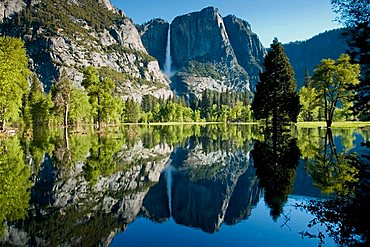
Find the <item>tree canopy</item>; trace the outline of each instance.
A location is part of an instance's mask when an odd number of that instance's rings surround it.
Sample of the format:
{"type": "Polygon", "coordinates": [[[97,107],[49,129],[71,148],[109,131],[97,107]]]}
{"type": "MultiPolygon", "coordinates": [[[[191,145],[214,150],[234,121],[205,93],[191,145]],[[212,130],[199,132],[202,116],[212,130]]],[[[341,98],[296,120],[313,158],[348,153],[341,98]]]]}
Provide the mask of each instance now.
{"type": "Polygon", "coordinates": [[[329,59],[325,59],[315,68],[313,78],[313,87],[316,88],[318,94],[324,103],[325,115],[325,120],[327,124],[327,127],[331,127],[333,120],[335,111],[338,107],[340,103],[342,104],[350,98],[353,93],[353,90],[350,90],[352,85],[357,85],[359,82],[360,68],[358,64],[352,64],[348,55],[344,54],[337,60],[329,59]]]}
{"type": "Polygon", "coordinates": [[[28,67],[28,61],[23,41],[19,39],[8,37],[0,37],[0,130],[5,129],[5,123],[11,119],[16,120],[19,116],[20,111],[22,104],[22,98],[28,91],[28,84],[27,79],[30,74],[28,67]]]}

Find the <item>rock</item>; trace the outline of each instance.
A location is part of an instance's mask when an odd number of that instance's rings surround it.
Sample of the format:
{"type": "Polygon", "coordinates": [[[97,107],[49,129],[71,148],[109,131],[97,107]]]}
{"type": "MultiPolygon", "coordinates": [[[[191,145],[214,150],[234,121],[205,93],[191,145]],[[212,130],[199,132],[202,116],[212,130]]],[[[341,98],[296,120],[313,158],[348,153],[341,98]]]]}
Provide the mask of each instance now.
{"type": "Polygon", "coordinates": [[[114,7],[110,0],[99,0],[97,1],[109,10],[115,12],[117,12],[116,8],[114,7]]]}
{"type": "MultiPolygon", "coordinates": [[[[64,68],[75,86],[80,86],[82,79],[82,68],[89,66],[99,68],[106,67],[115,72],[124,74],[125,80],[117,81],[117,91],[123,99],[130,97],[140,100],[144,94],[151,94],[157,97],[169,98],[172,94],[169,85],[162,73],[157,61],[147,53],[137,30],[130,19],[126,18],[123,12],[117,11],[109,0],[86,0],[76,1],[71,0],[67,1],[59,1],[48,7],[59,11],[66,4],[81,8],[80,4],[88,2],[90,8],[100,8],[99,13],[108,17],[98,26],[89,26],[85,20],[81,20],[77,13],[72,17],[62,21],[70,24],[55,29],[46,22],[37,29],[31,29],[25,32],[20,30],[26,28],[25,23],[19,23],[15,20],[10,19],[2,24],[3,35],[17,36],[24,39],[32,70],[37,73],[47,92],[53,83],[59,79],[60,73],[64,68]],[[111,15],[115,15],[116,21],[111,20],[111,15]],[[19,27],[17,28],[8,28],[8,25],[19,27]],[[109,13],[106,8],[114,13],[109,13]],[[123,88],[132,90],[122,90],[123,88]]],[[[23,0],[14,2],[10,1],[12,5],[7,6],[5,11],[5,5],[0,5],[2,12],[6,17],[11,18],[8,13],[18,11],[19,16],[26,15],[22,9],[25,5],[23,0]]],[[[44,6],[33,0],[29,9],[33,13],[40,13],[47,15],[44,6]]],[[[62,14],[62,18],[68,18],[62,14]]]]}
{"type": "Polygon", "coordinates": [[[2,22],[4,18],[10,17],[13,14],[20,11],[27,6],[25,1],[23,0],[2,0],[0,3],[0,22],[2,22]]]}
{"type": "Polygon", "coordinates": [[[217,8],[209,7],[200,11],[181,16],[175,18],[171,24],[171,52],[173,65],[175,69],[179,69],[185,66],[188,61],[196,59],[204,61],[213,61],[220,62],[225,60],[230,60],[234,59],[234,54],[221,16],[217,8]]]}
{"type": "Polygon", "coordinates": [[[224,18],[226,30],[239,64],[244,68],[250,77],[251,89],[255,92],[255,87],[259,79],[259,73],[263,72],[263,68],[264,56],[266,55],[266,51],[256,34],[252,32],[250,24],[243,20],[236,17],[237,16],[229,15],[224,18]]]}
{"type": "MultiPolygon", "coordinates": [[[[188,95],[193,94],[199,97],[204,89],[211,89],[219,92],[229,90],[231,91],[242,92],[249,90],[253,91],[258,80],[258,76],[262,69],[262,64],[265,51],[256,34],[251,31],[250,25],[246,22],[233,16],[222,18],[217,8],[209,7],[200,11],[176,17],[170,25],[171,39],[171,47],[172,69],[175,73],[171,78],[171,88],[179,95],[188,95]]],[[[145,47],[148,49],[149,53],[158,59],[162,67],[166,59],[166,48],[168,31],[167,24],[164,20],[159,19],[155,19],[140,27],[140,33],[145,47]]]]}
{"type": "Polygon", "coordinates": [[[143,43],[149,54],[157,59],[161,68],[162,68],[163,70],[166,58],[167,38],[168,33],[169,23],[162,19],[153,19],[143,26],[139,26],[141,38],[143,43]]]}

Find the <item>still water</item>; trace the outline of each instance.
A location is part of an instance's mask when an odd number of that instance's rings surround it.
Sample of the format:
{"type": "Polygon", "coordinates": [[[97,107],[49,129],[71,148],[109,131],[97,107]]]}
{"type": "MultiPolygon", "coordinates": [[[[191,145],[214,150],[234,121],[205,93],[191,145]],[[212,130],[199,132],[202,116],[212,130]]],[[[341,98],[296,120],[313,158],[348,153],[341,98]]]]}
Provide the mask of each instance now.
{"type": "Polygon", "coordinates": [[[13,137],[0,141],[0,245],[10,246],[225,246],[334,246],[367,245],[369,232],[370,149],[363,145],[370,137],[370,129],[335,129],[331,132],[319,128],[305,129],[293,129],[282,135],[262,134],[257,126],[215,125],[200,126],[178,125],[174,126],[126,126],[102,135],[69,133],[45,129],[34,131],[33,138],[13,137]]]}

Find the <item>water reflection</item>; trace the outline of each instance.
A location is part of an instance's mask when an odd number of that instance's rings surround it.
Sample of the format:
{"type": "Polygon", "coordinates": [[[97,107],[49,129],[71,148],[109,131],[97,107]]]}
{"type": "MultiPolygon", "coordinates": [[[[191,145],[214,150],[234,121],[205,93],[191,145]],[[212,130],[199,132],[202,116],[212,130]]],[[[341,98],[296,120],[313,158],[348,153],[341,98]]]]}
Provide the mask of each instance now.
{"type": "Polygon", "coordinates": [[[288,195],[292,192],[297,168],[300,156],[300,151],[296,143],[296,140],[288,133],[265,133],[265,141],[256,141],[253,152],[254,164],[257,170],[257,174],[261,185],[265,190],[265,200],[267,204],[271,209],[270,213],[275,221],[283,212],[283,207],[288,198],[288,195]]]}
{"type": "MultiPolygon", "coordinates": [[[[368,131],[338,130],[328,133],[321,129],[297,129],[283,135],[262,135],[256,126],[215,125],[199,126],[127,126],[112,130],[109,134],[69,134],[61,130],[34,130],[32,139],[14,137],[0,142],[0,202],[1,244],[13,246],[42,246],[75,245],[82,246],[109,245],[114,237],[142,216],[153,222],[165,224],[172,220],[178,225],[196,228],[208,233],[220,232],[223,225],[236,226],[250,218],[263,196],[272,218],[276,221],[289,218],[286,210],[288,197],[293,194],[311,198],[316,197],[321,199],[304,205],[303,209],[313,213],[318,222],[322,221],[332,222],[322,210],[331,210],[329,205],[316,203],[329,203],[336,193],[347,200],[350,195],[352,202],[346,208],[356,203],[357,211],[362,212],[369,204],[359,203],[366,198],[362,193],[369,190],[366,178],[368,170],[357,164],[367,159],[361,156],[360,142],[368,137],[368,131]],[[348,161],[347,155],[358,153],[357,158],[348,161]]],[[[300,242],[299,230],[303,235],[314,237],[308,228],[296,230],[295,234],[300,242]]],[[[368,229],[363,225],[356,223],[356,234],[363,235],[368,229]]],[[[340,205],[346,205],[342,200],[340,205]]],[[[345,222],[349,227],[351,222],[345,222]]],[[[216,242],[210,244],[217,246],[216,242]]],[[[367,155],[365,150],[362,155],[367,155]]]]}
{"type": "MultiPolygon", "coordinates": [[[[364,145],[357,146],[355,150],[351,150],[356,139],[355,135],[341,135],[342,145],[339,149],[330,129],[325,132],[325,136],[320,148],[312,159],[307,160],[307,170],[312,176],[316,185],[323,193],[332,194],[334,198],[326,200],[313,200],[306,204],[300,204],[296,206],[304,209],[316,216],[308,223],[309,229],[319,224],[325,224],[325,230],[329,236],[333,238],[335,242],[343,246],[369,246],[370,227],[369,229],[370,215],[368,210],[370,207],[370,155],[369,157],[370,150],[364,145]]],[[[325,235],[321,232],[317,234],[310,231],[303,231],[301,236],[311,238],[316,238],[320,239],[320,244],[325,244],[325,235]]]]}

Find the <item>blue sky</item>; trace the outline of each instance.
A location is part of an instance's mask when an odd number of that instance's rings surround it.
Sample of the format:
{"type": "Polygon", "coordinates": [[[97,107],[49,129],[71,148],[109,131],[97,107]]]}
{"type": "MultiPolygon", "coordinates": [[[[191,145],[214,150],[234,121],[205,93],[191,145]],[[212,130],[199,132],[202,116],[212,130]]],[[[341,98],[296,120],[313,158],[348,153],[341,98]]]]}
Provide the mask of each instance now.
{"type": "Polygon", "coordinates": [[[338,23],[334,21],[336,15],[331,11],[330,0],[312,0],[308,1],[300,0],[111,0],[115,6],[125,11],[128,16],[133,19],[135,23],[142,23],[156,17],[160,17],[168,21],[172,21],[174,17],[191,12],[198,11],[204,7],[213,6],[218,8],[223,16],[233,14],[248,21],[252,26],[253,31],[258,34],[264,46],[268,48],[274,37],[278,37],[281,42],[285,43],[298,40],[304,40],[324,31],[340,27],[338,23]]]}

